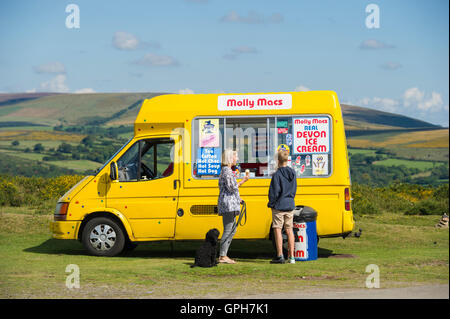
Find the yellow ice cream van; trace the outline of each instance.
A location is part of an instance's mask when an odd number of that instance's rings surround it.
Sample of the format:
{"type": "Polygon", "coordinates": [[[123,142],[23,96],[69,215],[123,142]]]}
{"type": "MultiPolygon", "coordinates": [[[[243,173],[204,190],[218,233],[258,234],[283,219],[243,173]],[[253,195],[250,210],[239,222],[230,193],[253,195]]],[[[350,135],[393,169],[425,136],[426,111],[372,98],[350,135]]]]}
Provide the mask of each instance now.
{"type": "Polygon", "coordinates": [[[298,188],[295,200],[297,205],[317,212],[317,233],[319,237],[347,236],[353,230],[354,222],[350,202],[350,178],[343,118],[336,93],[331,91],[283,92],[284,93],[161,95],[144,101],[135,122],[134,137],[116,152],[95,175],[87,176],[58,200],[51,228],[54,238],[80,240],[92,255],[113,256],[142,242],[168,240],[203,240],[207,231],[213,227],[223,231],[222,218],[217,214],[218,178],[221,168],[221,154],[225,148],[238,151],[239,166],[233,169],[238,180],[248,171],[251,179],[240,187],[241,198],[246,202],[247,222],[238,228],[235,239],[271,239],[272,212],[267,206],[270,180],[277,167],[275,154],[280,147],[290,151],[290,165],[296,171],[298,188]]]}

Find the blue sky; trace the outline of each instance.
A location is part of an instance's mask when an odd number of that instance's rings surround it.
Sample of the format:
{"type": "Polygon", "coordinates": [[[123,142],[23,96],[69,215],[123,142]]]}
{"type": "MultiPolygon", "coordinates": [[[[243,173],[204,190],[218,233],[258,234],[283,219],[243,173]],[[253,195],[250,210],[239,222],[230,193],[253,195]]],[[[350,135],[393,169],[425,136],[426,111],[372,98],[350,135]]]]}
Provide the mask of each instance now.
{"type": "Polygon", "coordinates": [[[290,0],[270,1],[254,0],[228,1],[208,0],[131,1],[55,1],[42,0],[38,1],[0,1],[0,93],[14,92],[55,91],[72,93],[87,92],[151,92],[200,93],[269,92],[303,90],[336,90],[341,102],[403,114],[448,127],[449,83],[449,14],[448,1],[403,0],[387,1],[310,1],[290,0]],[[380,28],[366,28],[366,6],[374,3],[379,7],[380,28]],[[79,7],[80,28],[66,28],[66,6],[72,3],[79,7]]]}

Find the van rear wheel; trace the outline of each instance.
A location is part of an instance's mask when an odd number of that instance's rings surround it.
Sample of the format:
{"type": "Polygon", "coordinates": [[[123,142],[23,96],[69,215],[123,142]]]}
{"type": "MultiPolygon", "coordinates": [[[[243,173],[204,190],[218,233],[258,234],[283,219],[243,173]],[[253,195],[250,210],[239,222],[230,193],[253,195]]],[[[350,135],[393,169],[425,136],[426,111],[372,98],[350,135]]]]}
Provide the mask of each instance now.
{"type": "Polygon", "coordinates": [[[110,219],[105,217],[99,217],[91,220],[87,223],[83,231],[82,238],[82,242],[84,246],[91,255],[100,256],[114,256],[122,252],[124,248],[125,242],[124,234],[121,228],[117,223],[110,219]]]}

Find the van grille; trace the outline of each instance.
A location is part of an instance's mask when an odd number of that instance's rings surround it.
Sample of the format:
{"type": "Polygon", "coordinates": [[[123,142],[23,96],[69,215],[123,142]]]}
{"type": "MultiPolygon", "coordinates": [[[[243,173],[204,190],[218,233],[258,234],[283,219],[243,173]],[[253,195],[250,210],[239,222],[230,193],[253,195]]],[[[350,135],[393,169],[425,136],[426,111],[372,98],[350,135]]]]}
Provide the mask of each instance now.
{"type": "Polygon", "coordinates": [[[218,214],[218,210],[217,205],[193,205],[192,207],[191,205],[190,211],[192,215],[216,215],[218,214]]]}

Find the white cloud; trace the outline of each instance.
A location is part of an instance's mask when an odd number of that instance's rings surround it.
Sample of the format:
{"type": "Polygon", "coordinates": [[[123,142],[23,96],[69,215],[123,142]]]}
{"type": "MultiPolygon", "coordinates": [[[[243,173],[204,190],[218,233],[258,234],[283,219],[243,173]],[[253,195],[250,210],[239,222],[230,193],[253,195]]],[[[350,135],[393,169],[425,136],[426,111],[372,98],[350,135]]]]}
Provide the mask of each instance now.
{"type": "Polygon", "coordinates": [[[442,97],[439,93],[433,92],[432,93],[431,98],[430,98],[419,103],[418,106],[419,109],[425,111],[438,111],[443,109],[444,108],[444,104],[442,98],[442,97]]]}
{"type": "Polygon", "coordinates": [[[397,113],[400,112],[405,112],[413,114],[419,112],[423,115],[440,112],[441,111],[448,110],[448,105],[444,105],[442,95],[433,91],[428,97],[425,92],[416,87],[412,87],[404,91],[403,95],[398,99],[374,97],[370,98],[366,97],[356,102],[357,105],[376,108],[384,111],[397,113]]]}
{"type": "Polygon", "coordinates": [[[425,93],[421,91],[416,87],[414,87],[406,90],[403,95],[403,99],[404,103],[403,104],[408,107],[408,106],[412,105],[417,104],[423,100],[425,93]]]}
{"type": "Polygon", "coordinates": [[[91,88],[84,88],[74,91],[75,94],[85,94],[96,93],[96,91],[91,88]]]}
{"type": "Polygon", "coordinates": [[[448,106],[445,106],[442,97],[439,93],[433,91],[427,99],[425,96],[425,92],[420,90],[416,87],[408,89],[404,92],[403,99],[403,103],[405,107],[409,107],[416,108],[419,110],[427,112],[434,112],[444,110],[448,108],[448,106]]]}
{"type": "Polygon", "coordinates": [[[176,66],[180,64],[173,58],[169,56],[161,55],[157,55],[152,53],[148,53],[141,58],[133,62],[135,64],[146,66],[176,66]]]}
{"type": "Polygon", "coordinates": [[[64,93],[69,92],[69,89],[65,82],[66,80],[66,75],[62,74],[58,74],[53,78],[48,81],[45,82],[41,82],[39,91],[49,92],[53,92],[64,93]]]}
{"type": "Polygon", "coordinates": [[[38,89],[34,88],[26,91],[30,93],[33,92],[55,92],[62,93],[69,92],[69,89],[65,82],[66,82],[66,73],[65,66],[61,62],[55,61],[56,62],[51,62],[43,64],[33,67],[35,73],[40,74],[55,74],[57,75],[47,81],[41,82],[38,89]]]}
{"type": "MultiPolygon", "coordinates": [[[[47,92],[64,93],[70,93],[71,91],[66,83],[67,78],[65,74],[59,74],[49,80],[40,83],[38,88],[33,88],[29,90],[26,90],[26,93],[47,92]]],[[[89,88],[82,88],[74,91],[73,93],[77,94],[81,94],[96,93],[95,89],[89,88]]]]}
{"type": "Polygon", "coordinates": [[[400,105],[399,101],[389,98],[382,98],[378,97],[368,98],[367,97],[362,99],[357,103],[361,106],[370,107],[374,107],[380,110],[382,110],[388,112],[393,112],[393,113],[397,112],[400,105]]]}
{"type": "Polygon", "coordinates": [[[186,89],[180,89],[178,92],[178,94],[194,94],[194,91],[188,88],[184,88],[186,89]]]}
{"type": "Polygon", "coordinates": [[[394,48],[395,46],[388,44],[384,43],[384,42],[373,39],[363,41],[360,45],[360,49],[366,50],[370,50],[387,49],[394,48]]]}
{"type": "Polygon", "coordinates": [[[134,35],[133,34],[121,31],[117,31],[116,33],[115,31],[112,41],[112,45],[116,48],[120,50],[136,50],[139,44],[139,39],[134,35]]]}
{"type": "Polygon", "coordinates": [[[65,67],[61,62],[55,61],[56,62],[51,62],[43,64],[33,67],[34,71],[39,74],[65,74],[66,72],[65,67]]]}
{"type": "Polygon", "coordinates": [[[302,85],[297,86],[294,90],[295,91],[309,91],[311,90],[307,87],[302,85]]]}

